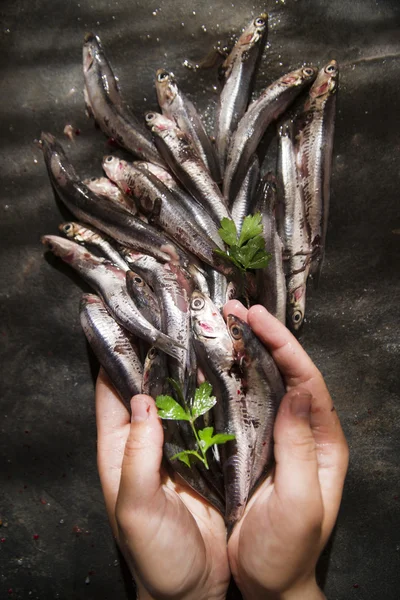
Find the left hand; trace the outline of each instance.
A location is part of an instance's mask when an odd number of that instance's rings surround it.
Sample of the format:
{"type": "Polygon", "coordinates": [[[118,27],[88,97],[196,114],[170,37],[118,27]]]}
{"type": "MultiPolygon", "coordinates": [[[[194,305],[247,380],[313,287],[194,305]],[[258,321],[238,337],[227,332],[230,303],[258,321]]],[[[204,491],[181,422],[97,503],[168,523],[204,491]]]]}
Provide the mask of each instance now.
{"type": "Polygon", "coordinates": [[[226,544],[226,530],[222,516],[202,498],[181,483],[177,486],[161,468],[163,441],[163,431],[154,400],[147,395],[138,395],[131,400],[132,418],[118,397],[105,372],[101,368],[96,387],[96,408],[98,435],[98,468],[107,510],[114,536],[126,559],[136,582],[140,600],[162,598],[208,600],[225,598],[230,578],[226,544]]]}

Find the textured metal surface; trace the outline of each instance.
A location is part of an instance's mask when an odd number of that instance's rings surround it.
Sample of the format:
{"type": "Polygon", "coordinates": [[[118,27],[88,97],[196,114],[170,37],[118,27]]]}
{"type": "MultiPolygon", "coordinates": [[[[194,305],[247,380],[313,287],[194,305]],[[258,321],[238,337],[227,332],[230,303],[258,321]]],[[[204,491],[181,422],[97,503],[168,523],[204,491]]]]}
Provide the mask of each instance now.
{"type": "MultiPolygon", "coordinates": [[[[101,175],[101,156],[109,151],[105,138],[84,115],[80,50],[85,31],[98,32],[120,80],[123,93],[138,114],[157,105],[153,79],[156,68],[172,68],[182,87],[211,124],[216,104],[216,71],[194,74],[181,65],[185,58],[200,60],[218,39],[224,40],[246,23],[250,13],[265,7],[260,4],[215,2],[211,4],[121,0],[68,2],[56,0],[1,0],[1,31],[0,136],[2,144],[0,205],[1,291],[0,520],[0,598],[85,599],[132,598],[129,577],[124,581],[107,521],[97,474],[93,382],[96,366],[90,357],[78,321],[78,303],[83,285],[60,260],[44,257],[39,235],[55,232],[62,219],[51,190],[40,151],[33,142],[43,128],[59,136],[82,176],[101,175]],[[61,134],[67,122],[82,133],[72,143],[61,134]]],[[[306,322],[300,339],[326,377],[351,447],[351,463],[335,537],[321,560],[319,572],[328,599],[397,600],[400,551],[398,270],[400,229],[398,210],[400,109],[399,2],[379,0],[283,1],[266,3],[270,16],[269,43],[257,80],[256,91],[304,61],[319,65],[335,57],[341,68],[326,260],[319,290],[310,290],[306,322]]]]}

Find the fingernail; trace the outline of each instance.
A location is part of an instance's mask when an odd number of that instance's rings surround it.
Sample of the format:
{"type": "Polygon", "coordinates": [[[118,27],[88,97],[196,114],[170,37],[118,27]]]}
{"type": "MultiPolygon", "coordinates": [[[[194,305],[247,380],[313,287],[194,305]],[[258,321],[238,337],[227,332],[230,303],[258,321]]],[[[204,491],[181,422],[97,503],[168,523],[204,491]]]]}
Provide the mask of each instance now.
{"type": "Polygon", "coordinates": [[[290,406],[292,414],[297,417],[309,417],[311,408],[312,395],[308,391],[304,390],[305,391],[301,390],[292,392],[290,402],[290,406]]]}
{"type": "Polygon", "coordinates": [[[150,408],[149,404],[146,399],[139,397],[134,397],[131,401],[131,407],[132,413],[131,422],[141,422],[145,421],[148,417],[150,408]]]}

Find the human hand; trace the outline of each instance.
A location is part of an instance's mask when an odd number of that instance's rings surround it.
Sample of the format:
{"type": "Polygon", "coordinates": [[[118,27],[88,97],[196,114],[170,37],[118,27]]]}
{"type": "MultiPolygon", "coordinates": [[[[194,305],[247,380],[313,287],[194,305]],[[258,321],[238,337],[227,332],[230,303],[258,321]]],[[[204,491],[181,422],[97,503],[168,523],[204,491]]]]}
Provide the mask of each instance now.
{"type": "Polygon", "coordinates": [[[202,498],[183,484],[176,485],[162,470],[161,465],[163,442],[163,431],[154,401],[150,396],[137,395],[131,400],[132,418],[118,397],[105,372],[101,368],[96,387],[96,410],[98,434],[98,468],[108,514],[115,538],[128,563],[137,585],[139,600],[146,600],[162,598],[205,600],[225,598],[230,576],[226,544],[226,530],[222,516],[202,498]]]}
{"type": "Polygon", "coordinates": [[[259,488],[249,501],[242,519],[236,524],[228,544],[228,555],[232,573],[245,599],[252,600],[316,600],[324,597],[315,580],[315,569],[318,558],[330,535],[338,513],[348,461],[348,447],[329,393],[321,374],[296,339],[284,326],[261,306],[253,306],[248,311],[238,301],[232,300],[224,306],[224,315],[233,314],[247,322],[255,333],[270,351],[285,380],[287,393],[282,400],[274,427],[274,451],[276,464],[274,472],[259,488]]]}

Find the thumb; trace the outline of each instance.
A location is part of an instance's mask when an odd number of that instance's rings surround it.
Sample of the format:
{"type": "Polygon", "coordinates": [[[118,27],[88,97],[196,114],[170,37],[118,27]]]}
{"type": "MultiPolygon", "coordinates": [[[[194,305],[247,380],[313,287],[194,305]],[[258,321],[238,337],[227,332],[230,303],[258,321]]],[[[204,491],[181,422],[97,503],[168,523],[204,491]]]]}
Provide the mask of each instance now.
{"type": "Polygon", "coordinates": [[[140,394],[133,397],[131,401],[131,407],[132,413],[130,430],[125,446],[122,464],[120,485],[117,503],[117,513],[128,511],[148,505],[160,488],[160,469],[162,457],[163,439],[163,431],[154,400],[149,396],[140,394]]]}
{"type": "Polygon", "coordinates": [[[276,492],[282,501],[292,501],[300,512],[303,504],[308,510],[322,506],[318,474],[317,451],[310,421],[311,413],[312,396],[308,390],[301,388],[297,388],[290,391],[283,397],[276,420],[274,430],[274,438],[275,444],[274,451],[276,463],[275,480],[275,486],[276,492]]]}

